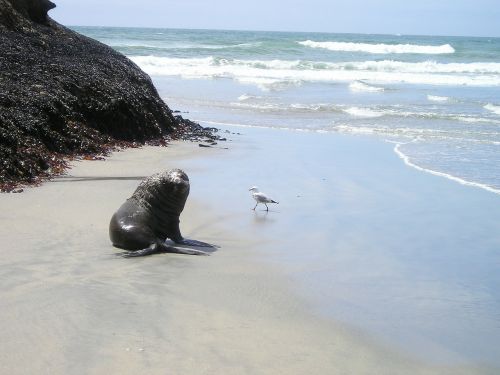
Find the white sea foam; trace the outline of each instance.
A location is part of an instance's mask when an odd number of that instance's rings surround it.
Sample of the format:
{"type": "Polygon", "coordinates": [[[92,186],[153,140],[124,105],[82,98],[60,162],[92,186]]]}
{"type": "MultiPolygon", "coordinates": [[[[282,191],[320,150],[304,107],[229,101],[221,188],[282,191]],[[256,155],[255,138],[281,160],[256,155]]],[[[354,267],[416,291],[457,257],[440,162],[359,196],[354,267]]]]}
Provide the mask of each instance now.
{"type": "MultiPolygon", "coordinates": [[[[355,126],[344,124],[324,127],[309,127],[301,128],[278,125],[262,125],[208,121],[201,119],[194,119],[194,121],[204,124],[241,127],[269,129],[303,132],[328,133],[333,132],[366,135],[373,135],[393,138],[395,140],[386,139],[387,143],[402,144],[401,139],[407,139],[411,142],[426,140],[432,140],[462,142],[466,142],[489,145],[499,146],[500,142],[482,138],[474,138],[475,132],[456,132],[436,129],[416,128],[403,127],[399,128],[378,125],[376,126],[371,125],[355,126]]],[[[489,133],[484,133],[481,135],[486,135],[489,133]]]]}
{"type": "Polygon", "coordinates": [[[331,129],[334,131],[342,133],[363,134],[374,134],[379,132],[383,133],[384,129],[366,126],[360,126],[340,125],[336,125],[331,129]]]}
{"type": "MultiPolygon", "coordinates": [[[[385,116],[420,119],[456,121],[467,123],[471,123],[500,124],[500,120],[463,114],[444,113],[434,112],[404,111],[396,107],[377,107],[373,108],[367,107],[349,107],[343,104],[321,103],[294,103],[290,104],[280,103],[267,103],[258,100],[254,101],[251,99],[260,99],[263,97],[255,96],[250,96],[245,94],[240,96],[237,102],[230,103],[231,107],[236,108],[261,111],[282,112],[288,112],[292,111],[305,113],[310,112],[346,113],[354,117],[367,118],[373,118],[385,116]]],[[[498,133],[479,133],[476,129],[476,134],[481,134],[487,136],[494,136],[498,133]]],[[[399,128],[387,128],[387,132],[395,129],[399,132],[399,128]]],[[[385,129],[378,129],[378,131],[385,131],[385,129]]],[[[438,130],[431,130],[430,131],[435,132],[438,130]]]]}
{"type": "Polygon", "coordinates": [[[284,71],[288,70],[305,71],[357,71],[399,73],[451,73],[458,74],[462,73],[485,74],[500,74],[500,63],[488,63],[484,62],[466,63],[440,63],[433,61],[426,61],[415,63],[390,60],[374,61],[357,61],[333,63],[331,62],[321,62],[298,60],[246,60],[219,58],[212,57],[200,58],[190,58],[186,59],[149,56],[132,56],[131,59],[147,64],[173,66],[180,65],[197,66],[226,67],[254,68],[264,70],[275,70],[284,71]]]}
{"type": "Polygon", "coordinates": [[[251,124],[235,123],[223,122],[198,119],[193,119],[193,121],[197,122],[203,125],[226,126],[242,128],[270,129],[287,131],[308,132],[316,132],[316,129],[294,128],[282,126],[268,126],[251,124]]]}
{"type": "Polygon", "coordinates": [[[245,101],[253,98],[253,96],[245,94],[243,94],[239,96],[238,99],[240,101],[245,101]]]}
{"type": "Polygon", "coordinates": [[[342,105],[338,105],[326,103],[314,103],[310,104],[296,103],[289,104],[279,103],[256,103],[243,101],[239,101],[230,103],[231,107],[236,108],[247,109],[261,111],[284,112],[288,112],[292,111],[297,112],[337,112],[337,113],[346,111],[342,105]]]}
{"type": "Polygon", "coordinates": [[[382,109],[377,111],[389,116],[396,116],[410,118],[438,119],[443,120],[455,120],[463,122],[472,123],[479,123],[500,124],[500,120],[490,119],[491,118],[477,117],[473,116],[464,114],[443,113],[433,112],[423,112],[403,111],[392,109],[382,109]]]}
{"type": "Polygon", "coordinates": [[[356,92],[383,92],[385,88],[373,86],[359,81],[356,81],[349,84],[349,86],[350,90],[356,92]]]}
{"type": "Polygon", "coordinates": [[[186,78],[230,78],[245,83],[254,84],[265,90],[272,90],[285,88],[291,85],[296,86],[306,82],[345,82],[362,81],[366,84],[386,84],[397,83],[443,85],[500,86],[500,63],[490,68],[491,73],[495,68],[498,74],[460,74],[476,69],[470,66],[476,64],[461,64],[460,73],[455,72],[455,68],[447,66],[454,64],[381,62],[317,63],[298,61],[274,60],[267,61],[251,60],[224,59],[211,57],[199,58],[174,58],[151,56],[131,56],[130,59],[136,63],[150,75],[180,76],[186,78]]]}
{"type": "Polygon", "coordinates": [[[437,46],[429,45],[396,44],[377,44],[363,43],[341,42],[320,42],[309,40],[298,42],[299,44],[310,47],[327,49],[333,51],[360,52],[365,52],[375,54],[450,54],[455,52],[454,48],[451,45],[447,44],[437,46]]]}
{"type": "Polygon", "coordinates": [[[500,106],[498,105],[494,105],[489,103],[482,108],[484,108],[496,114],[500,115],[500,106]]]}
{"type": "Polygon", "coordinates": [[[432,174],[433,175],[443,177],[448,179],[459,183],[463,185],[481,188],[496,194],[500,194],[500,190],[492,187],[488,185],[480,183],[468,181],[462,178],[454,176],[450,174],[433,170],[432,169],[424,168],[418,165],[411,161],[409,157],[401,151],[401,144],[399,143],[394,146],[394,152],[403,160],[405,164],[420,171],[432,174]]]}
{"type": "Polygon", "coordinates": [[[351,70],[361,70],[385,72],[420,73],[463,73],[486,74],[500,74],[500,63],[479,62],[467,63],[439,63],[435,61],[429,60],[421,62],[406,62],[391,60],[374,61],[370,60],[366,61],[360,61],[337,63],[325,63],[327,68],[351,70]]]}
{"type": "Polygon", "coordinates": [[[375,134],[387,136],[398,137],[403,137],[413,139],[416,137],[420,137],[425,135],[430,136],[435,136],[441,131],[429,129],[413,128],[397,128],[385,126],[377,125],[379,126],[371,126],[367,125],[363,126],[355,126],[342,124],[340,125],[336,125],[331,128],[334,131],[342,133],[363,134],[375,134]]]}
{"type": "Polygon", "coordinates": [[[248,109],[252,110],[263,111],[282,111],[280,110],[284,109],[277,104],[269,103],[263,103],[259,104],[249,103],[238,101],[240,102],[234,102],[230,103],[230,106],[234,108],[248,109]]]}
{"type": "Polygon", "coordinates": [[[292,103],[288,108],[285,106],[281,106],[281,108],[286,107],[284,108],[301,112],[343,112],[344,110],[343,105],[338,105],[326,103],[314,103],[310,104],[296,103],[292,103]]]}
{"type": "MultiPolygon", "coordinates": [[[[250,84],[255,85],[263,91],[277,91],[286,89],[293,86],[297,87],[302,85],[303,81],[299,79],[275,78],[262,77],[248,76],[238,76],[232,78],[243,84],[250,84]]],[[[230,74],[224,74],[219,77],[230,77],[230,74]]],[[[213,77],[217,77],[215,74],[213,77]]]]}
{"type": "Polygon", "coordinates": [[[449,100],[449,97],[441,96],[431,95],[427,95],[427,99],[431,101],[440,102],[445,102],[449,100]]]}
{"type": "MultiPolygon", "coordinates": [[[[274,89],[274,88],[278,89],[281,82],[287,82],[282,80],[273,78],[262,77],[246,76],[239,76],[235,77],[231,77],[243,84],[250,84],[255,85],[264,91],[268,91],[274,89]]],[[[224,77],[230,78],[230,74],[229,73],[219,76],[224,77]]],[[[216,77],[216,75],[209,76],[207,78],[216,77]]]]}
{"type": "Polygon", "coordinates": [[[453,120],[457,120],[462,122],[471,123],[483,123],[496,124],[500,124],[500,120],[496,120],[488,118],[477,117],[468,115],[449,115],[445,117],[447,117],[453,120]]]}
{"type": "Polygon", "coordinates": [[[491,140],[491,137],[498,137],[498,132],[484,132],[460,130],[452,130],[425,128],[401,127],[395,127],[379,125],[356,125],[340,124],[329,128],[333,131],[344,133],[371,134],[377,134],[386,136],[410,138],[411,139],[419,138],[426,139],[455,140],[496,145],[500,142],[491,140]]]}
{"type": "Polygon", "coordinates": [[[353,116],[358,117],[369,118],[380,117],[384,115],[384,113],[379,111],[375,111],[367,108],[353,107],[351,107],[344,109],[344,113],[345,112],[353,116]]]}
{"type": "Polygon", "coordinates": [[[239,102],[256,101],[269,100],[273,98],[271,97],[267,97],[256,95],[246,94],[246,93],[241,95],[237,98],[239,102]]]}

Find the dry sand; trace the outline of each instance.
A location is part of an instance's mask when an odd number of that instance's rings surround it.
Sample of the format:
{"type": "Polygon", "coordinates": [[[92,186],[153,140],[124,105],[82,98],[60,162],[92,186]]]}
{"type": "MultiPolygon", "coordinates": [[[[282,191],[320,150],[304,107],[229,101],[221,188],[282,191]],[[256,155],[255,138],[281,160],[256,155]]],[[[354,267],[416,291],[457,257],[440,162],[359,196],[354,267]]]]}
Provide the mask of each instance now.
{"type": "MultiPolygon", "coordinates": [[[[0,194],[1,245],[0,272],[2,283],[0,298],[0,374],[374,374],[465,374],[472,370],[432,366],[404,356],[377,343],[360,332],[317,315],[289,284],[277,266],[267,262],[258,250],[261,239],[240,228],[234,228],[235,214],[200,199],[200,194],[210,173],[210,160],[227,157],[233,150],[201,149],[195,144],[177,144],[164,148],[147,147],[114,153],[107,161],[78,161],[66,176],[19,194],[0,194]],[[112,214],[133,191],[142,178],[164,168],[183,167],[191,178],[192,195],[181,218],[181,229],[185,237],[217,244],[221,248],[210,257],[163,254],[143,258],[125,259],[118,257],[108,238],[108,223],[112,214]]],[[[237,215],[248,215],[251,211],[243,211],[237,215]]]]}

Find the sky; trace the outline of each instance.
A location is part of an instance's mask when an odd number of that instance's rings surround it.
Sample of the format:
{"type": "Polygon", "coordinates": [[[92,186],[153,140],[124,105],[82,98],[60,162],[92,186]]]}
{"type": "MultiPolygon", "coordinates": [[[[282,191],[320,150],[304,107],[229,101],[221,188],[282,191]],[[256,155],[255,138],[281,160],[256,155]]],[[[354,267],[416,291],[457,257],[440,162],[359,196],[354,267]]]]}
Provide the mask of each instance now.
{"type": "Polygon", "coordinates": [[[113,26],[243,30],[290,31],[309,31],[343,33],[365,33],[427,35],[500,36],[500,0],[354,0],[254,0],[250,1],[228,0],[87,0],[83,1],[67,0],[52,0],[58,7],[49,13],[52,18],[67,26],[113,26]]]}

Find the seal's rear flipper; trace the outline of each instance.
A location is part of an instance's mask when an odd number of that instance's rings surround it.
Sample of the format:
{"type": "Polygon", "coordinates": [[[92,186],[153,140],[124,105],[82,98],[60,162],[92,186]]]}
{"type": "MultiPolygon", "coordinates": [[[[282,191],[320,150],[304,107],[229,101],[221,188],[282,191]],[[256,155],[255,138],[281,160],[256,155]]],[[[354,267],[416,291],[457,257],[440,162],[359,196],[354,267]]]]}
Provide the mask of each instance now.
{"type": "Polygon", "coordinates": [[[219,246],[200,241],[195,240],[185,239],[184,238],[181,240],[175,241],[174,240],[175,244],[182,246],[186,246],[203,247],[215,249],[219,247],[219,246]]]}
{"type": "Polygon", "coordinates": [[[211,255],[208,253],[200,250],[185,248],[175,247],[169,246],[162,244],[153,244],[147,248],[139,250],[133,251],[129,251],[118,254],[125,258],[138,257],[145,256],[162,253],[174,253],[192,255],[211,255]]]}

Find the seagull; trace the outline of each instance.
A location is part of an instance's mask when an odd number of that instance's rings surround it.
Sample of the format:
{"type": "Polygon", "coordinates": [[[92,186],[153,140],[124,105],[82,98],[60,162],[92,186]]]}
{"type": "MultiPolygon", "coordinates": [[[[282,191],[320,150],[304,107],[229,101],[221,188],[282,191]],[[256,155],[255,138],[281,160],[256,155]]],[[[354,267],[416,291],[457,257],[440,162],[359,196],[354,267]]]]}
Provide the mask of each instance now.
{"type": "Polygon", "coordinates": [[[267,203],[274,203],[278,204],[279,203],[275,201],[270,198],[263,193],[258,191],[258,187],[254,186],[248,190],[252,192],[252,196],[255,200],[257,202],[253,210],[255,210],[255,209],[259,203],[262,203],[266,205],[266,211],[268,211],[268,208],[267,203]]]}

